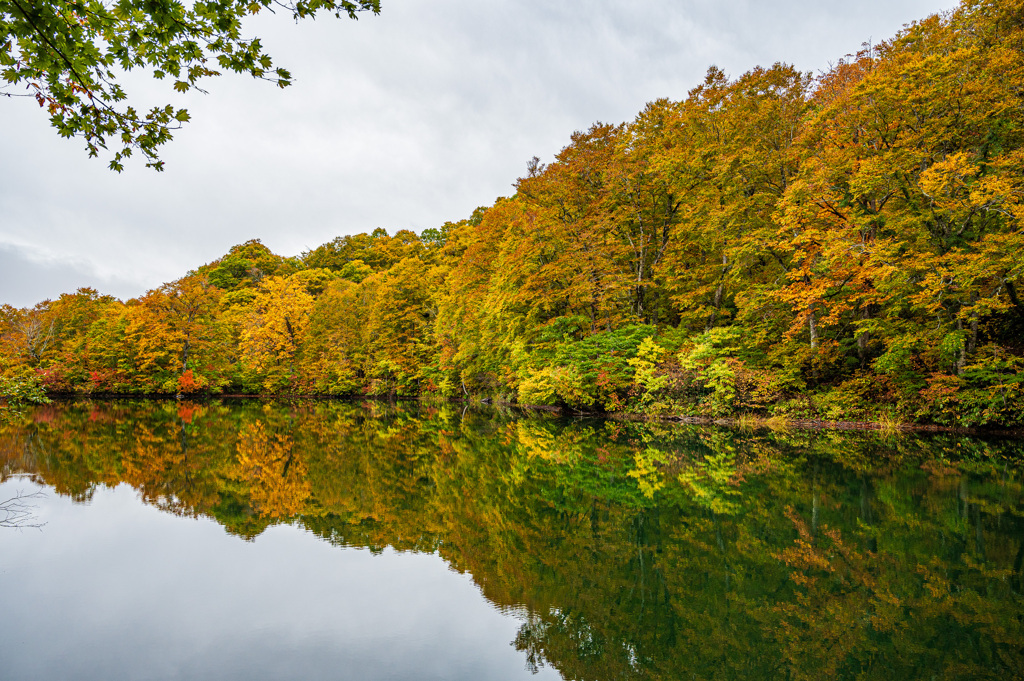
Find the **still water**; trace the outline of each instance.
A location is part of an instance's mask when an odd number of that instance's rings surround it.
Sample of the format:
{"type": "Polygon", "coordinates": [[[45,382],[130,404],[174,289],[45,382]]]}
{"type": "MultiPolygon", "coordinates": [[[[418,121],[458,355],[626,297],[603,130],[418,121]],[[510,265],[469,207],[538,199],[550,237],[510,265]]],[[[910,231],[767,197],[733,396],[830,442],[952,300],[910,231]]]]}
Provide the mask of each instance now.
{"type": "Polygon", "coordinates": [[[0,529],[0,677],[15,679],[887,679],[1024,679],[1024,498],[1019,441],[868,433],[778,432],[564,419],[494,410],[331,402],[139,402],[66,402],[33,409],[0,432],[0,504],[21,494],[28,514],[0,529]]]}

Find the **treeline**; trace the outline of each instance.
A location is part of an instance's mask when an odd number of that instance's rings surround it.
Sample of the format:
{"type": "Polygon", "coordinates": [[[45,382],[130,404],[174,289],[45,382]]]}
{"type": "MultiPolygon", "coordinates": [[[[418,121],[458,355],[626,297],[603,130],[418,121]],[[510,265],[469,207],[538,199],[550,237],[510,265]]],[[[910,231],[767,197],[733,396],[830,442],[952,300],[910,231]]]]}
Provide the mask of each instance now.
{"type": "Polygon", "coordinates": [[[683,101],[651,102],[633,122],[578,131],[550,165],[533,160],[513,196],[439,229],[344,236],[295,258],[279,257],[255,241],[138,299],[124,302],[84,289],[26,310],[3,308],[1,370],[8,376],[30,376],[51,392],[134,393],[303,393],[505,399],[591,410],[841,419],[881,418],[965,425],[1024,424],[1021,368],[1024,355],[1024,150],[1024,1],[968,0],[950,14],[932,16],[814,77],[781,63],[731,79],[714,67],[683,101]]]}

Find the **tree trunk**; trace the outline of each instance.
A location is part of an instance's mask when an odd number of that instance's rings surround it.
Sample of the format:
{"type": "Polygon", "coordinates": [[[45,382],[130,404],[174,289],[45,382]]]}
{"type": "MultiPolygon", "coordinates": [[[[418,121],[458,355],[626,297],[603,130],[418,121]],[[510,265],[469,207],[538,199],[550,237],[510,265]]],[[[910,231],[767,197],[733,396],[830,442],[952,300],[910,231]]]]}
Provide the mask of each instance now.
{"type": "Polygon", "coordinates": [[[1019,299],[1013,282],[1005,281],[1007,292],[1018,313],[1024,318],[1024,306],[1019,299]]]}
{"type": "Polygon", "coordinates": [[[970,316],[970,325],[971,333],[967,347],[967,354],[972,356],[975,351],[977,344],[979,322],[977,312],[974,306],[978,299],[978,294],[973,291],[971,295],[972,309],[970,316]]]}
{"type": "Polygon", "coordinates": [[[181,373],[184,374],[188,367],[188,363],[190,348],[190,340],[188,336],[186,336],[183,349],[182,358],[182,364],[181,373]]]}
{"type": "Polygon", "coordinates": [[[715,326],[714,325],[717,320],[718,314],[721,307],[724,291],[724,280],[726,273],[729,269],[728,264],[728,257],[723,254],[722,259],[723,270],[713,298],[713,305],[714,309],[705,328],[705,333],[715,326]]]}
{"type": "MultiPolygon", "coordinates": [[[[857,350],[861,368],[866,368],[867,358],[867,348],[870,338],[869,333],[865,331],[859,331],[856,336],[857,350]]],[[[866,320],[870,319],[871,315],[869,306],[865,306],[861,312],[861,320],[866,320]]]]}
{"type": "MultiPolygon", "coordinates": [[[[966,363],[967,344],[961,341],[960,353],[955,366],[957,376],[962,375],[963,369],[966,363]]],[[[963,329],[962,321],[959,317],[957,320],[957,327],[958,331],[962,331],[963,329]]]]}

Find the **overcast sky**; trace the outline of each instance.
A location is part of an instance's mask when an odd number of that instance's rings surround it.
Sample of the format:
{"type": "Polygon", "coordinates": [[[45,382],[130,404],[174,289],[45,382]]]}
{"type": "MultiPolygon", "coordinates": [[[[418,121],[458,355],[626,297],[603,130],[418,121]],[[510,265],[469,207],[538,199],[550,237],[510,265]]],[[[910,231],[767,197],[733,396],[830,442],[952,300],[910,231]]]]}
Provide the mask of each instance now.
{"type": "Polygon", "coordinates": [[[156,173],[134,158],[120,176],[106,169],[107,160],[87,159],[81,140],[61,140],[32,99],[0,99],[0,302],[24,307],[86,285],[123,298],[134,297],[224,254],[231,246],[256,237],[280,255],[296,255],[338,236],[372,230],[423,229],[467,217],[473,209],[507,195],[533,155],[548,162],[576,131],[598,121],[617,123],[633,119],[646,102],[661,98],[682,99],[713,63],[734,77],[755,66],[783,61],[816,73],[866,42],[889,38],[905,24],[956,5],[950,0],[799,0],[790,2],[686,0],[636,2],[596,0],[382,0],[382,13],[355,21],[326,18],[296,25],[284,16],[259,16],[249,23],[249,34],[260,36],[277,64],[292,70],[296,84],[283,90],[236,74],[206,81],[207,95],[176,96],[141,73],[130,81],[129,96],[145,104],[186,103],[193,119],[162,152],[167,171],[156,173]]]}

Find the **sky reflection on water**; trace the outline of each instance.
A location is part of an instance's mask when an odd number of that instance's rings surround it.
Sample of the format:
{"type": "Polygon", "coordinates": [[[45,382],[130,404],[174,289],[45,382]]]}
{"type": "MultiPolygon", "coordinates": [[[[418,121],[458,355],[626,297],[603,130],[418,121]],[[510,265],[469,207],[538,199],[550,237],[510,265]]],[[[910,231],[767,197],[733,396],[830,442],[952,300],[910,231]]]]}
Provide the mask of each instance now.
{"type": "MultiPolygon", "coordinates": [[[[452,571],[438,555],[335,547],[295,525],[275,525],[250,542],[229,534],[212,519],[174,516],[142,503],[134,489],[124,484],[96,489],[89,504],[76,503],[45,488],[45,496],[32,500],[41,529],[0,530],[0,656],[8,679],[475,679],[560,678],[550,667],[533,677],[525,667],[524,655],[510,646],[522,621],[499,610],[482,596],[469,575],[452,571]]],[[[0,483],[0,499],[39,488],[25,478],[0,483]]]]}

